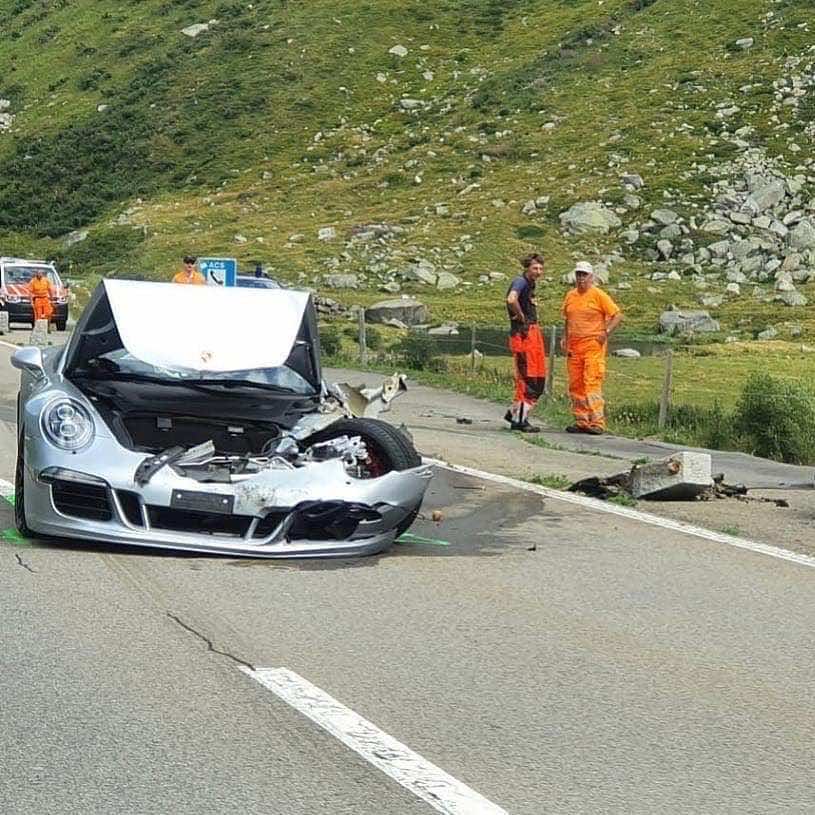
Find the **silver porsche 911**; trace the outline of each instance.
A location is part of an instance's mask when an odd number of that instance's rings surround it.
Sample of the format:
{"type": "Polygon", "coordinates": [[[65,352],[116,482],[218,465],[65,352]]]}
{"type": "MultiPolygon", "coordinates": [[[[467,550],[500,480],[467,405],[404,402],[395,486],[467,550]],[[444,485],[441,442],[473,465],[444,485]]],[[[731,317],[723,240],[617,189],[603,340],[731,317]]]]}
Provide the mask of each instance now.
{"type": "Polygon", "coordinates": [[[18,530],[27,537],[68,538],[259,557],[341,556],[371,554],[385,550],[416,519],[431,475],[404,432],[372,416],[404,388],[403,378],[395,376],[375,390],[323,383],[315,312],[309,293],[107,280],[99,285],[64,348],[20,348],[11,363],[22,371],[18,407],[18,453],[15,483],[15,513],[18,530]]]}

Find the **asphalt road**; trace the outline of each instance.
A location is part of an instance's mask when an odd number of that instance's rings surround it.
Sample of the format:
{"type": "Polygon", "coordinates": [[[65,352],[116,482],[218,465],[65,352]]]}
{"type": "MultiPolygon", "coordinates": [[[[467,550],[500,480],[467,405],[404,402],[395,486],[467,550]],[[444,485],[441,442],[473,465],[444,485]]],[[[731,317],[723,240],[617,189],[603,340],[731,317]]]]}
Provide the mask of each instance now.
{"type": "MultiPolygon", "coordinates": [[[[413,535],[384,556],[353,561],[281,562],[199,557],[94,546],[44,545],[4,536],[0,543],[0,717],[0,810],[4,813],[425,813],[433,809],[242,672],[240,667],[291,669],[509,813],[811,812],[814,731],[815,612],[812,569],[440,469],[413,535]]],[[[0,476],[9,477],[13,469],[13,425],[0,422],[0,476]]],[[[13,377],[0,372],[3,401],[13,404],[13,377]]],[[[11,507],[0,504],[0,528],[12,527],[11,507]]]]}

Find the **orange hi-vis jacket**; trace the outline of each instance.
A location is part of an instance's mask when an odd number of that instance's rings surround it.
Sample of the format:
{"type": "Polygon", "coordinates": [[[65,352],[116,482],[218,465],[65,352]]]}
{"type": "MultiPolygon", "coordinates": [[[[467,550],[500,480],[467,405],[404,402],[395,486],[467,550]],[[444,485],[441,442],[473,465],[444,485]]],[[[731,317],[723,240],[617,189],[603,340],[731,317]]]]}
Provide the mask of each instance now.
{"type": "Polygon", "coordinates": [[[619,313],[620,309],[607,293],[596,287],[592,287],[582,295],[576,288],[569,291],[565,297],[562,309],[562,314],[567,324],[568,339],[596,338],[605,331],[607,322],[610,318],[619,313]]]}
{"type": "Polygon", "coordinates": [[[29,289],[31,294],[33,311],[35,320],[42,319],[49,319],[53,314],[53,308],[51,302],[51,296],[54,288],[45,276],[39,279],[35,277],[29,282],[29,289]]]}
{"type": "Polygon", "coordinates": [[[576,425],[581,428],[605,428],[605,406],[602,389],[606,371],[606,345],[600,342],[600,336],[606,329],[607,321],[621,311],[609,295],[600,289],[593,287],[581,294],[577,289],[570,290],[564,301],[562,311],[567,327],[567,365],[569,385],[569,394],[576,425]]]}
{"type": "Polygon", "coordinates": [[[202,274],[197,271],[193,271],[192,275],[188,275],[186,271],[181,271],[174,276],[172,282],[181,284],[204,285],[206,282],[202,274]]]}

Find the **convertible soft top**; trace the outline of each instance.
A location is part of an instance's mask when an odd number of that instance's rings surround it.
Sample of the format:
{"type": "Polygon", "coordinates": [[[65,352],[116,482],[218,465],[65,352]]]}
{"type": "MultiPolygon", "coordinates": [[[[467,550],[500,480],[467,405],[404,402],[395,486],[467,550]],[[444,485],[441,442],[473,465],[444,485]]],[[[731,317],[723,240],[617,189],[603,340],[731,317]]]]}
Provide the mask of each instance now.
{"type": "Polygon", "coordinates": [[[276,290],[192,286],[124,280],[104,280],[96,289],[70,341],[66,352],[65,371],[69,374],[85,367],[91,359],[121,347],[139,360],[160,368],[193,370],[204,372],[229,372],[289,365],[318,388],[320,380],[316,319],[309,292],[282,289],[276,290]]]}

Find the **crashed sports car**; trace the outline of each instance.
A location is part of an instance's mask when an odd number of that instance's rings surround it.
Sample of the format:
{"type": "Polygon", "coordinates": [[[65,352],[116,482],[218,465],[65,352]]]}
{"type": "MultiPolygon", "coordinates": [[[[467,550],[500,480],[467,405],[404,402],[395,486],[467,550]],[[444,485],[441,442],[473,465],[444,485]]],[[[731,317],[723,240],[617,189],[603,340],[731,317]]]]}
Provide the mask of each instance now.
{"type": "Polygon", "coordinates": [[[322,378],[315,310],[309,293],[289,290],[262,290],[106,280],[96,289],[66,346],[58,348],[20,348],[11,363],[22,371],[18,407],[18,454],[15,483],[15,517],[20,534],[30,537],[67,538],[258,557],[350,556],[382,552],[411,525],[418,513],[431,475],[404,431],[373,417],[404,389],[404,378],[395,375],[379,388],[363,390],[346,385],[326,385],[322,378]]]}

